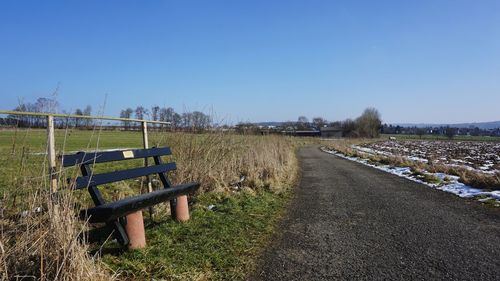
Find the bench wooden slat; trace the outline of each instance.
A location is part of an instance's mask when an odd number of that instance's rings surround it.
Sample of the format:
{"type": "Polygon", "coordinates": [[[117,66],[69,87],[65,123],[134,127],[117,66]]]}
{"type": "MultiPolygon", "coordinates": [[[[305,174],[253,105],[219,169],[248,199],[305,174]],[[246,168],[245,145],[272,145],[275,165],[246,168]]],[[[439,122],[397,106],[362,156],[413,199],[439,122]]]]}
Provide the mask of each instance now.
{"type": "Polygon", "coordinates": [[[201,185],[198,183],[188,183],[164,189],[127,198],[117,201],[111,202],[92,208],[80,211],[80,217],[84,219],[88,218],[88,221],[92,223],[112,221],[131,213],[168,200],[176,197],[190,193],[196,190],[201,185]]]}
{"type": "MultiPolygon", "coordinates": [[[[170,155],[172,151],[167,147],[162,148],[123,150],[109,151],[105,152],[89,153],[80,152],[76,154],[62,156],[62,163],[64,167],[75,166],[79,166],[82,176],[77,178],[74,183],[76,189],[80,189],[88,187],[88,191],[96,207],[81,211],[80,218],[89,218],[89,222],[93,223],[98,222],[104,222],[106,226],[103,232],[95,231],[82,235],[82,239],[93,239],[92,236],[109,236],[111,230],[120,245],[124,246],[129,244],[129,239],[124,227],[123,217],[129,214],[148,207],[170,200],[171,214],[175,216],[175,198],[179,196],[194,192],[201,185],[198,183],[193,183],[180,185],[172,187],[170,182],[167,177],[166,172],[171,171],[176,169],[176,163],[163,163],[161,156],[170,155]],[[99,185],[111,183],[123,180],[138,178],[158,173],[164,189],[123,199],[112,202],[105,202],[99,189],[99,185]],[[120,170],[98,174],[93,174],[91,166],[96,163],[102,163],[132,159],[146,159],[150,157],[154,159],[155,165],[124,170],[120,170]]],[[[74,182],[70,178],[68,182],[74,182]]]]}
{"type": "Polygon", "coordinates": [[[131,169],[99,174],[94,174],[94,175],[78,177],[75,184],[75,189],[79,189],[86,188],[89,186],[93,186],[125,180],[144,176],[154,174],[161,173],[174,170],[176,169],[176,163],[169,163],[165,164],[131,169]]]}
{"type": "Polygon", "coordinates": [[[171,151],[169,147],[165,147],[161,148],[142,149],[122,150],[112,151],[92,153],[79,152],[75,154],[69,155],[64,155],[62,163],[64,167],[85,164],[102,163],[106,162],[117,161],[140,158],[153,157],[158,156],[171,155],[171,151]]]}

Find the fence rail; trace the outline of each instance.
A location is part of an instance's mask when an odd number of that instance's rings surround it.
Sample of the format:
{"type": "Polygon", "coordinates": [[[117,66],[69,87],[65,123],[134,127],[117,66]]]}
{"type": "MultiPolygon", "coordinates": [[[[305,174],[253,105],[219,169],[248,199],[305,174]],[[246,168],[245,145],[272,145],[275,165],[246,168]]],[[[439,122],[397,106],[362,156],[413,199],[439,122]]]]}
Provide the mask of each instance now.
{"type": "Polygon", "coordinates": [[[85,115],[63,114],[50,113],[38,112],[32,112],[10,111],[0,110],[0,114],[8,115],[29,116],[35,116],[44,117],[51,116],[59,118],[68,118],[89,119],[106,120],[121,121],[136,122],[145,123],[143,122],[154,124],[159,124],[170,125],[172,122],[157,121],[128,118],[123,118],[107,116],[91,116],[85,115]]]}
{"type": "MultiPolygon", "coordinates": [[[[47,118],[47,149],[50,186],[51,192],[56,192],[58,188],[56,160],[55,141],[54,133],[55,134],[54,118],[73,118],[86,119],[107,120],[131,122],[137,122],[142,124],[143,142],[144,148],[148,148],[148,138],[147,123],[169,125],[172,123],[170,122],[136,119],[112,117],[108,116],[90,116],[84,115],[62,114],[39,112],[30,112],[10,111],[0,110],[0,115],[32,116],[44,117],[47,118]]],[[[151,192],[152,190],[150,179],[148,177],[147,181],[148,191],[151,192]]],[[[146,157],[144,165],[148,167],[147,159],[146,157]]]]}

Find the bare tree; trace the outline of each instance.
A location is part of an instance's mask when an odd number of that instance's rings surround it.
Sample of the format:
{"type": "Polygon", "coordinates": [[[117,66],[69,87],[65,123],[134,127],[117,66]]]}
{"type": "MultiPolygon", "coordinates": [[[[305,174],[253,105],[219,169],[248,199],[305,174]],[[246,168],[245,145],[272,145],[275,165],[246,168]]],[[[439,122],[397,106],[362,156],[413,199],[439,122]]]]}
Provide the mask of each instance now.
{"type": "Polygon", "coordinates": [[[144,120],[144,116],[148,114],[148,113],[147,109],[142,106],[138,106],[135,111],[135,118],[140,120],[144,120]]]}
{"type": "Polygon", "coordinates": [[[351,119],[346,119],[345,121],[341,122],[341,126],[343,135],[347,137],[357,137],[357,126],[356,122],[351,119]]]}
{"type": "MultiPolygon", "coordinates": [[[[158,116],[159,121],[166,122],[168,122],[167,117],[167,109],[164,107],[163,107],[159,109],[158,116]]],[[[164,127],[163,123],[162,125],[161,123],[161,127],[164,127]]]]}
{"type": "Polygon", "coordinates": [[[163,107],[159,109],[159,114],[158,112],[159,117],[158,117],[160,121],[165,122],[169,122],[171,123],[170,127],[175,127],[180,125],[180,122],[181,116],[176,113],[175,113],[174,109],[170,107],[166,108],[167,107],[163,107]]]}
{"type": "MultiPolygon", "coordinates": [[[[328,126],[337,128],[341,128],[342,126],[342,121],[335,121],[330,123],[329,122],[328,126]]],[[[349,119],[347,120],[351,120],[351,121],[353,120],[349,119]]]]}
{"type": "Polygon", "coordinates": [[[360,137],[375,138],[379,136],[382,125],[380,114],[377,109],[371,107],[366,109],[361,116],[357,118],[356,122],[357,128],[358,133],[360,137]]]}
{"type": "Polygon", "coordinates": [[[421,139],[424,134],[426,133],[426,129],[422,128],[417,128],[415,132],[419,137],[421,139]]]}
{"type": "MultiPolygon", "coordinates": [[[[133,109],[132,108],[128,108],[123,110],[120,112],[120,118],[123,118],[130,119],[132,115],[133,111],[133,109]]],[[[130,127],[130,121],[122,121],[125,129],[129,129],[130,127]]]]}
{"type": "MultiPolygon", "coordinates": [[[[19,127],[30,127],[34,126],[34,124],[32,116],[23,116],[13,115],[9,115],[8,118],[15,121],[19,127]]],[[[30,112],[31,110],[29,109],[30,105],[31,104],[27,104],[23,103],[13,109],[13,111],[24,112],[30,112]]]]}
{"type": "Polygon", "coordinates": [[[167,108],[163,107],[161,109],[160,107],[159,116],[159,120],[163,122],[167,122],[167,108]]]}
{"type": "Polygon", "coordinates": [[[198,111],[194,111],[192,114],[192,126],[197,130],[203,130],[209,128],[211,121],[211,120],[210,116],[198,111]]]}
{"type": "Polygon", "coordinates": [[[328,122],[327,120],[321,117],[314,117],[312,120],[313,125],[317,128],[319,129],[320,128],[325,126],[328,122]]]}
{"type": "MultiPolygon", "coordinates": [[[[42,97],[43,98],[38,98],[35,104],[35,107],[34,112],[52,113],[56,113],[59,105],[57,101],[54,99],[42,97]]],[[[35,117],[34,118],[36,123],[35,126],[38,127],[45,127],[46,125],[46,118],[42,116],[37,116],[35,117]]]]}
{"type": "Polygon", "coordinates": [[[71,118],[68,116],[72,114],[71,113],[65,110],[62,110],[61,114],[67,115],[66,117],[58,119],[55,120],[57,127],[62,129],[63,128],[67,128],[71,126],[72,118],[71,118]]]}
{"type": "Polygon", "coordinates": [[[297,128],[300,129],[304,129],[308,127],[308,118],[304,116],[299,116],[297,122],[297,128]]]}
{"type": "Polygon", "coordinates": [[[175,110],[171,107],[170,107],[166,109],[166,117],[168,122],[173,122],[174,120],[174,115],[176,114],[175,110]]]}
{"type": "Polygon", "coordinates": [[[446,137],[450,140],[454,138],[454,137],[457,133],[457,129],[456,128],[446,127],[445,132],[446,137]]]}
{"type": "Polygon", "coordinates": [[[58,112],[57,111],[58,106],[58,102],[54,99],[47,98],[41,97],[43,98],[38,98],[35,104],[37,109],[36,108],[37,112],[54,113],[58,112]]]}
{"type": "Polygon", "coordinates": [[[172,116],[172,118],[170,122],[171,122],[173,128],[175,128],[179,127],[182,121],[182,116],[179,114],[174,112],[172,116]]]}
{"type": "Polygon", "coordinates": [[[192,120],[193,118],[192,113],[188,112],[185,113],[184,114],[183,112],[181,121],[182,125],[181,126],[185,128],[193,127],[192,126],[192,120]]]}
{"type": "MultiPolygon", "coordinates": [[[[92,111],[92,107],[89,105],[87,105],[83,111],[83,115],[86,116],[91,116],[92,111]]],[[[92,127],[93,123],[93,120],[91,119],[84,119],[84,123],[87,128],[88,128],[92,127]]]]}
{"type": "MultiPolygon", "coordinates": [[[[77,128],[81,127],[82,123],[82,119],[80,118],[75,117],[74,120],[74,124],[75,128],[77,128]]],[[[80,109],[78,107],[75,111],[74,115],[81,116],[83,116],[83,111],[80,109]]]]}
{"type": "MultiPolygon", "coordinates": [[[[27,103],[20,101],[18,106],[12,110],[14,111],[25,112],[35,112],[52,113],[56,113],[59,105],[55,99],[47,98],[42,97],[37,99],[35,103],[27,103]]],[[[9,115],[8,118],[14,122],[20,127],[44,127],[46,124],[46,118],[43,116],[25,116],[9,115]]]]}
{"type": "Polygon", "coordinates": [[[158,106],[153,106],[151,109],[151,117],[153,121],[159,121],[160,113],[160,107],[158,106]]]}

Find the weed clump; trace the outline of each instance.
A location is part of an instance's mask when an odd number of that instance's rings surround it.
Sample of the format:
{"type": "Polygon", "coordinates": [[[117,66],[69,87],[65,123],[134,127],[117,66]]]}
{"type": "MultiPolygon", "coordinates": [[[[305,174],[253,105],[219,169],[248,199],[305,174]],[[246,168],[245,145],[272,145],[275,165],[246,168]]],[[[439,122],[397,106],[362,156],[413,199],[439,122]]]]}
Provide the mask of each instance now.
{"type": "Polygon", "coordinates": [[[94,257],[89,256],[87,246],[79,241],[78,237],[85,224],[78,220],[73,208],[75,202],[72,197],[66,196],[59,197],[56,202],[45,193],[40,192],[33,194],[29,197],[30,201],[25,204],[27,211],[22,211],[19,216],[5,217],[1,219],[2,229],[0,236],[0,242],[1,250],[0,255],[2,280],[17,279],[50,280],[109,280],[113,278],[94,257]]]}
{"type": "Polygon", "coordinates": [[[217,134],[194,134],[176,133],[168,136],[163,139],[156,140],[158,146],[171,146],[173,151],[173,159],[180,168],[172,174],[174,182],[184,182],[197,181],[201,183],[201,192],[208,192],[218,189],[230,189],[232,183],[239,182],[239,185],[254,188],[267,188],[271,187],[276,190],[293,180],[295,173],[290,173],[291,170],[295,171],[298,166],[294,150],[300,145],[296,139],[277,136],[248,136],[217,134]]]}

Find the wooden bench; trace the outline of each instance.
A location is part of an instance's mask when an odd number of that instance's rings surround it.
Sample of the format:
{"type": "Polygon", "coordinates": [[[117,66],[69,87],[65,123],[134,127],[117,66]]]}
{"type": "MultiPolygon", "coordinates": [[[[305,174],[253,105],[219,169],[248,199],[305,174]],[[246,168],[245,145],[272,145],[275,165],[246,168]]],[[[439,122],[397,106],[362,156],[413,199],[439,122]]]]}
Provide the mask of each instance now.
{"type": "Polygon", "coordinates": [[[95,207],[80,211],[80,218],[87,220],[91,223],[104,223],[107,225],[103,228],[94,230],[92,234],[88,236],[90,240],[94,240],[96,235],[101,237],[105,235],[108,236],[112,234],[122,246],[129,245],[129,240],[125,228],[126,219],[124,219],[127,215],[163,202],[170,200],[171,206],[171,210],[175,210],[175,198],[193,192],[199,188],[200,184],[196,182],[173,186],[165,173],[176,169],[176,163],[163,163],[161,156],[170,155],[172,151],[167,147],[159,148],[128,150],[123,150],[104,152],[90,153],[80,152],[70,155],[64,155],[62,161],[64,167],[79,166],[82,176],[76,178],[76,180],[71,180],[71,186],[75,189],[87,189],[95,205],[95,207]],[[105,202],[97,186],[101,185],[151,175],[157,174],[163,186],[163,189],[126,198],[117,201],[105,202]],[[146,158],[154,158],[154,165],[98,174],[93,174],[91,167],[95,164],[134,159],[146,158]]]}

